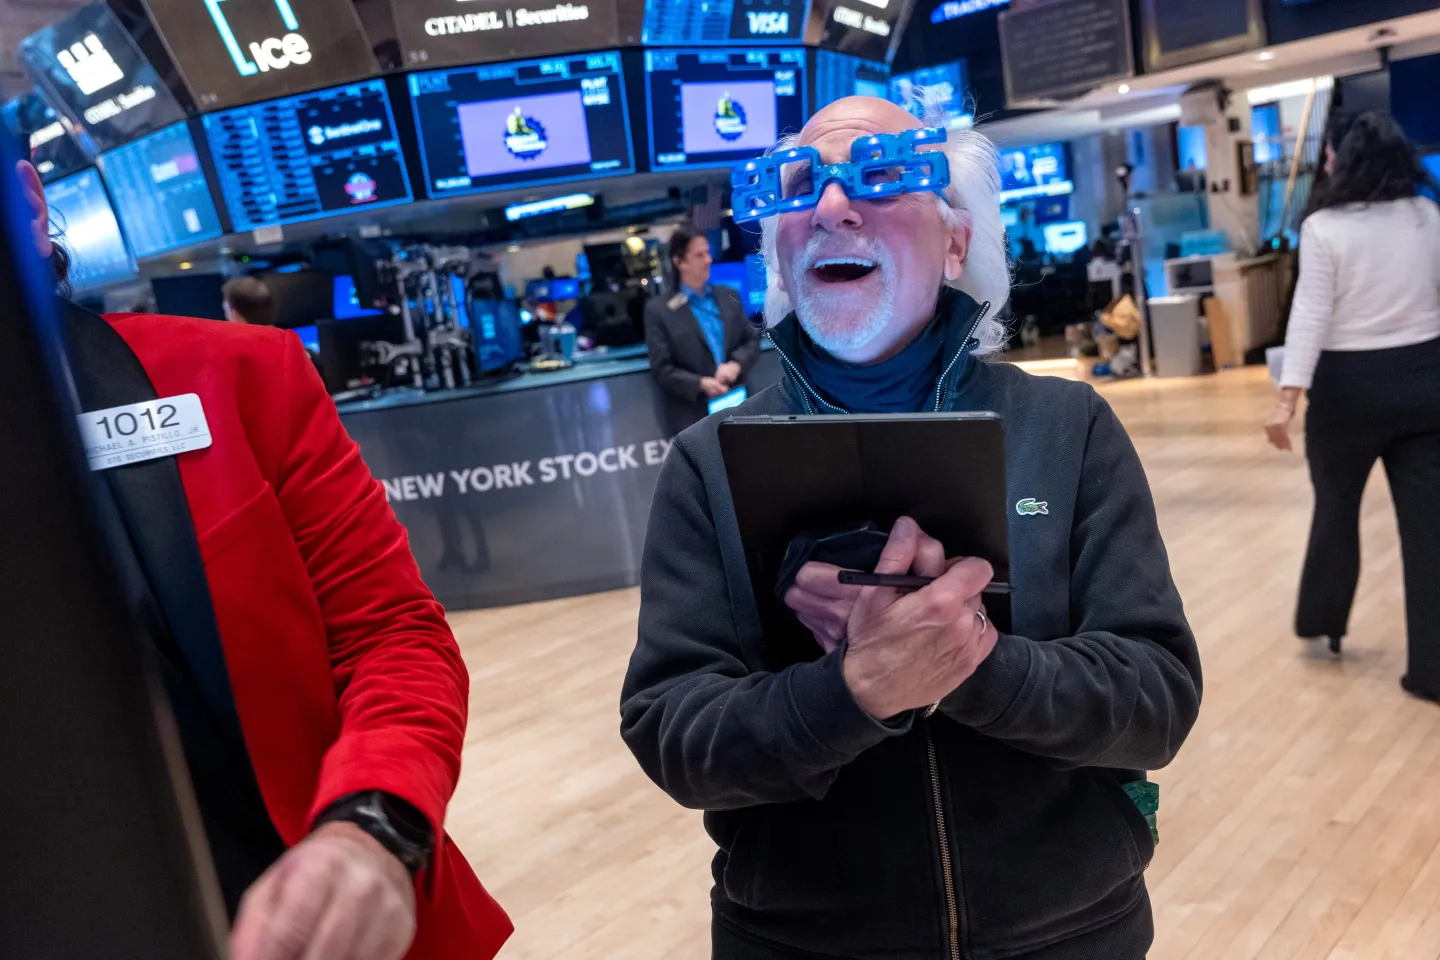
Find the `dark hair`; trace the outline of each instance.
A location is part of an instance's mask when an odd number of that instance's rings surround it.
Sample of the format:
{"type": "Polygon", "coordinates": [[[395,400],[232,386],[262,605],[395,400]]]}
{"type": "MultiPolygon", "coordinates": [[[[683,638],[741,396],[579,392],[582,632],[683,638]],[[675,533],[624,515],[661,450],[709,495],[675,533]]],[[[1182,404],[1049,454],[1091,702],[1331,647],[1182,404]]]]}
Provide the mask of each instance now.
{"type": "Polygon", "coordinates": [[[60,297],[68,299],[72,293],[69,276],[72,265],[72,258],[69,252],[57,236],[52,236],[52,249],[50,260],[56,283],[56,292],[60,297]]]}
{"type": "Polygon", "coordinates": [[[243,276],[227,281],[222,290],[222,297],[224,302],[229,304],[233,312],[237,313],[247,322],[254,325],[274,326],[275,322],[275,314],[271,292],[264,282],[255,277],[243,276]]]}
{"type": "Polygon", "coordinates": [[[1306,216],[1327,209],[1348,205],[1381,203],[1416,197],[1428,189],[1440,196],[1440,187],[1421,161],[1418,152],[1397,123],[1385,113],[1373,111],[1356,116],[1339,112],[1331,118],[1327,139],[1336,153],[1333,173],[1316,185],[1306,216]]]}
{"type": "Polygon", "coordinates": [[[666,275],[673,290],[678,290],[680,285],[679,274],[676,261],[685,257],[688,253],[690,246],[694,239],[704,237],[704,233],[687,223],[679,225],[671,235],[666,248],[666,275]]]}

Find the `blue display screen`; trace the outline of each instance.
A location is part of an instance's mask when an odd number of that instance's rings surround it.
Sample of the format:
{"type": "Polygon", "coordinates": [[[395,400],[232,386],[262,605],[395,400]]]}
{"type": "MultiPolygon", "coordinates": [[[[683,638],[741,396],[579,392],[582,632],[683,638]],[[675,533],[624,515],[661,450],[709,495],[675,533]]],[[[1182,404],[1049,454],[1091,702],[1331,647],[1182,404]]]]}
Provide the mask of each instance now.
{"type": "Polygon", "coordinates": [[[99,157],[100,168],[115,200],[115,208],[135,256],[144,258],[222,235],[220,220],[193,141],[183,121],[99,157]]]}
{"type": "Polygon", "coordinates": [[[433,199],[512,187],[634,173],[635,169],[623,72],[619,53],[607,52],[411,74],[408,81],[420,146],[427,194],[433,199]]]}
{"type": "Polygon", "coordinates": [[[352,276],[347,274],[333,276],[333,302],[332,313],[334,318],[341,319],[378,315],[384,311],[376,309],[363,308],[359,302],[356,287],[352,276]]]}
{"type": "Polygon", "coordinates": [[[724,165],[757,156],[772,148],[781,133],[798,131],[805,121],[804,50],[687,50],[645,51],[645,64],[652,170],[724,165]]]}
{"type": "Polygon", "coordinates": [[[729,286],[739,294],[740,302],[744,305],[748,300],[746,266],[743,261],[714,262],[711,268],[710,281],[712,285],[718,285],[729,286]]]}
{"type": "Polygon", "coordinates": [[[1200,126],[1180,126],[1177,131],[1178,160],[1182,171],[1201,171],[1208,168],[1208,151],[1206,141],[1205,128],[1200,126]]]}
{"type": "Polygon", "coordinates": [[[308,325],[300,327],[291,328],[299,337],[302,343],[308,351],[317,354],[320,352],[318,329],[318,325],[308,325]]]}
{"type": "Polygon", "coordinates": [[[1003,148],[1000,152],[1000,164],[1002,183],[1000,198],[1002,203],[1042,196],[1057,196],[1073,192],[1073,185],[1069,179],[1065,143],[1056,142],[1021,148],[1003,148]]]}
{"type": "Polygon", "coordinates": [[[908,109],[917,116],[922,115],[922,106],[913,96],[919,87],[942,95],[942,103],[947,119],[952,121],[964,118],[973,118],[973,111],[969,105],[969,89],[967,60],[961,60],[918,69],[912,72],[893,76],[890,80],[889,89],[890,99],[908,109]]]}
{"type": "Polygon", "coordinates": [[[564,301],[578,299],[580,295],[579,279],[574,278],[556,278],[548,280],[532,280],[526,284],[526,298],[539,303],[564,301]]]}
{"type": "Polygon", "coordinates": [[[125,243],[116,217],[97,170],[89,169],[49,184],[44,188],[53,223],[61,232],[61,241],[72,256],[70,280],[75,291],[92,290],[127,279],[136,273],[136,265],[125,243]]]}
{"type": "Polygon", "coordinates": [[[1284,159],[1284,136],[1279,103],[1270,103],[1253,107],[1251,112],[1254,159],[1256,163],[1265,163],[1284,159]]]}
{"type": "Polygon", "coordinates": [[[836,100],[851,96],[870,96],[884,99],[888,97],[890,79],[888,65],[826,50],[819,50],[816,54],[813,110],[817,111],[836,100]]]}
{"type": "Polygon", "coordinates": [[[384,81],[373,80],[260,103],[206,115],[203,120],[225,202],[237,231],[316,219],[322,217],[409,202],[412,198],[384,81]]]}
{"type": "Polygon", "coordinates": [[[468,307],[472,316],[471,329],[475,347],[478,367],[482,373],[498,371],[525,356],[520,331],[521,320],[518,309],[513,301],[476,299],[469,302],[468,307]]]}
{"type": "Polygon", "coordinates": [[[758,254],[746,254],[745,263],[747,278],[746,286],[747,294],[747,310],[752,314],[763,310],[768,286],[768,274],[762,255],[758,254]]]}
{"type": "Polygon", "coordinates": [[[810,7],[809,0],[672,0],[650,0],[645,6],[643,42],[648,45],[724,44],[739,41],[755,43],[794,43],[801,40],[810,7]]]}

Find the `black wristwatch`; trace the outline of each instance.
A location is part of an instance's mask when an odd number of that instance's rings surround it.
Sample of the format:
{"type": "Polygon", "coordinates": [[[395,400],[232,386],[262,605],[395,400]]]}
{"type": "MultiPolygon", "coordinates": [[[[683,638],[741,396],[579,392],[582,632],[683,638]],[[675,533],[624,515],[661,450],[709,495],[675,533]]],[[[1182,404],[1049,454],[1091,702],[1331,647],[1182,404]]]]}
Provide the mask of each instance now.
{"type": "Polygon", "coordinates": [[[352,794],[342,798],[325,810],[315,821],[314,828],[330,822],[346,822],[354,824],[371,836],[400,860],[413,876],[428,866],[434,852],[435,840],[432,830],[423,815],[408,802],[378,790],[352,794]]]}

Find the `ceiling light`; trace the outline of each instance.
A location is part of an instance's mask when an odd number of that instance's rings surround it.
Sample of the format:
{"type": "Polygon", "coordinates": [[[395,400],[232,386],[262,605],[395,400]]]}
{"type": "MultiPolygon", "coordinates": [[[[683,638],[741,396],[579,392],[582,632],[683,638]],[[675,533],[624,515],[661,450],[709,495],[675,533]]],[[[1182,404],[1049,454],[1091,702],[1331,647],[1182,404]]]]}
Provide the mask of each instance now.
{"type": "Polygon", "coordinates": [[[178,264],[178,268],[183,271],[184,270],[189,270],[193,267],[193,263],[189,261],[183,261],[178,264]]]}
{"type": "Polygon", "coordinates": [[[1131,88],[1129,84],[1121,84],[1118,88],[1118,93],[1122,95],[1127,94],[1131,92],[1131,88]]]}
{"type": "Polygon", "coordinates": [[[1276,54],[1272,51],[1267,50],[1260,52],[1257,56],[1257,60],[1262,61],[1270,61],[1275,59],[1276,54]]]}
{"type": "Polygon", "coordinates": [[[521,249],[520,245],[516,244],[513,244],[507,247],[507,253],[518,253],[521,249]]]}

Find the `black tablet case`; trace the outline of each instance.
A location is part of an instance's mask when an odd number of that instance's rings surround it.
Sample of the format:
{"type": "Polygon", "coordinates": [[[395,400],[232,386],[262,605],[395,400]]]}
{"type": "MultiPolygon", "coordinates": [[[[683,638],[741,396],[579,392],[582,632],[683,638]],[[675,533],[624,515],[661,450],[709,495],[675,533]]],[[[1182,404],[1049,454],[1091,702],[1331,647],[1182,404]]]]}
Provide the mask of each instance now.
{"type": "MultiPolygon", "coordinates": [[[[816,416],[733,418],[719,425],[719,438],[750,577],[769,648],[779,664],[813,659],[822,654],[812,636],[773,595],[788,542],[802,532],[870,520],[887,530],[899,516],[909,516],[945,545],[947,556],[979,556],[993,564],[996,582],[1010,582],[1003,435],[1000,418],[990,413],[816,416]]],[[[1008,598],[986,595],[986,609],[1002,630],[1009,626],[1008,598]]]]}

